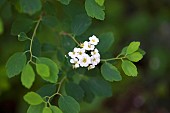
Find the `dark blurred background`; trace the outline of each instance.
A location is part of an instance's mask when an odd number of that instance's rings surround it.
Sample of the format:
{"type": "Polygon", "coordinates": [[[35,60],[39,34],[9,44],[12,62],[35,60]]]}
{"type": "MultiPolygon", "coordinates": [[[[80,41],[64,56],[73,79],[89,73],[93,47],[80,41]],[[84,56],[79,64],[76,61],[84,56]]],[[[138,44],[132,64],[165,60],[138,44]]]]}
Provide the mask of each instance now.
{"type": "MultiPolygon", "coordinates": [[[[98,21],[94,19],[92,27],[88,30],[98,34],[105,32],[112,31],[114,34],[115,39],[113,55],[119,53],[123,47],[128,45],[132,41],[141,41],[141,48],[145,50],[146,54],[140,62],[136,64],[138,68],[139,73],[138,77],[133,77],[133,78],[123,75],[123,80],[119,82],[113,82],[113,97],[105,99],[97,98],[95,100],[92,104],[82,103],[81,105],[82,113],[170,113],[170,66],[167,65],[170,63],[169,57],[170,59],[170,0],[106,0],[105,5],[106,7],[105,11],[106,13],[106,17],[104,21],[98,21]]],[[[9,79],[7,77],[5,70],[5,64],[11,54],[17,51],[22,51],[25,45],[17,41],[17,37],[10,36],[10,31],[12,23],[15,17],[15,8],[9,3],[13,0],[0,0],[0,26],[2,23],[3,27],[2,34],[0,31],[0,113],[25,113],[28,106],[24,101],[22,97],[28,90],[24,88],[21,84],[19,76],[9,79]]],[[[49,34],[51,37],[56,38],[55,34],[53,35],[49,34]]],[[[34,88],[30,89],[34,91],[34,88]]]]}

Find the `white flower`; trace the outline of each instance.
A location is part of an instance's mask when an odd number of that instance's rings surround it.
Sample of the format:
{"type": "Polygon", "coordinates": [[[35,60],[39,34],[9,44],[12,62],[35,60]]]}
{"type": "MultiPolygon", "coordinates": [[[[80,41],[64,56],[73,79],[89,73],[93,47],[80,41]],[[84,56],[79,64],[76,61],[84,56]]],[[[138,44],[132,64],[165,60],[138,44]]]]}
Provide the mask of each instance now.
{"type": "Polygon", "coordinates": [[[68,54],[71,58],[75,58],[77,55],[77,53],[75,52],[69,52],[68,54]]]}
{"type": "Polygon", "coordinates": [[[100,58],[100,55],[98,49],[95,48],[94,51],[91,52],[91,55],[95,56],[99,56],[100,58]]]}
{"type": "Polygon", "coordinates": [[[74,68],[78,68],[80,66],[78,62],[78,59],[76,58],[72,58],[74,59],[70,59],[70,63],[74,64],[73,67],[74,68]]]}
{"type": "Polygon", "coordinates": [[[88,68],[88,70],[95,68],[95,65],[89,65],[88,68]]]}
{"type": "Polygon", "coordinates": [[[91,56],[91,61],[92,65],[98,65],[96,64],[100,63],[100,57],[96,56],[98,57],[94,56],[91,56]]]}
{"type": "Polygon", "coordinates": [[[94,50],[95,46],[91,44],[87,41],[86,40],[83,44],[83,48],[86,50],[94,50]]]}
{"type": "Polygon", "coordinates": [[[79,59],[79,63],[81,67],[86,67],[91,63],[91,59],[89,55],[87,54],[82,55],[79,59]]]}
{"type": "Polygon", "coordinates": [[[85,49],[81,48],[77,48],[76,53],[77,51],[77,56],[78,58],[85,54],[85,49]]]}
{"type": "Polygon", "coordinates": [[[89,37],[90,43],[90,44],[97,45],[99,41],[99,39],[94,35],[91,37],[89,37]]]}

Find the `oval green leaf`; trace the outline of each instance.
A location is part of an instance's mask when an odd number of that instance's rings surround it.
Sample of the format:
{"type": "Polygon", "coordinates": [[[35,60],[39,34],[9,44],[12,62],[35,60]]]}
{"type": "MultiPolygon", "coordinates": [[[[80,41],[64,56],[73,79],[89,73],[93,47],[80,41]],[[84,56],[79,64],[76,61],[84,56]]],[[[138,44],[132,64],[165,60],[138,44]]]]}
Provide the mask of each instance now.
{"type": "Polygon", "coordinates": [[[114,37],[112,32],[109,32],[102,34],[98,37],[100,42],[99,43],[97,46],[98,49],[101,54],[102,54],[108,51],[112,45],[114,41],[114,37]]]}
{"type": "Polygon", "coordinates": [[[122,80],[122,78],[120,74],[120,73],[116,67],[109,63],[105,63],[101,66],[101,70],[102,76],[103,76],[105,80],[112,82],[114,81],[118,81],[122,80]]]}
{"type": "Polygon", "coordinates": [[[18,36],[18,40],[20,41],[24,41],[29,39],[27,35],[23,32],[21,32],[18,36]]]}
{"type": "Polygon", "coordinates": [[[20,17],[16,17],[18,18],[13,22],[11,30],[11,34],[16,36],[20,33],[23,32],[27,33],[32,29],[34,22],[33,20],[27,17],[22,16],[18,16],[20,17]]]}
{"type": "Polygon", "coordinates": [[[28,104],[33,105],[37,105],[42,103],[43,101],[43,100],[40,95],[34,92],[28,92],[25,96],[24,94],[24,99],[28,104]]]}
{"type": "Polygon", "coordinates": [[[52,110],[48,107],[44,107],[43,112],[41,113],[52,113],[52,110]]]}
{"type": "Polygon", "coordinates": [[[64,113],[79,113],[80,111],[80,106],[78,102],[73,98],[69,96],[61,96],[58,101],[59,107],[63,112],[64,113]]]}
{"type": "Polygon", "coordinates": [[[32,15],[41,10],[42,7],[41,0],[19,0],[19,4],[21,11],[22,12],[27,14],[32,15]]]}
{"type": "Polygon", "coordinates": [[[137,70],[136,66],[131,62],[127,60],[123,60],[125,61],[122,61],[122,65],[121,65],[123,70],[126,75],[131,76],[137,76],[138,73],[137,70]]]}
{"type": "Polygon", "coordinates": [[[48,58],[43,57],[39,57],[36,61],[37,64],[44,64],[48,66],[50,71],[50,76],[49,77],[45,77],[41,76],[43,79],[52,83],[56,83],[58,79],[58,75],[59,71],[57,64],[55,62],[48,58]]]}
{"type": "Polygon", "coordinates": [[[131,42],[127,48],[126,54],[131,54],[138,50],[140,45],[140,42],[131,42]]]}
{"type": "Polygon", "coordinates": [[[98,5],[103,6],[103,5],[105,1],[106,0],[95,0],[95,1],[98,5]]]}
{"type": "Polygon", "coordinates": [[[84,101],[89,102],[87,103],[91,103],[93,100],[95,96],[94,95],[89,87],[88,82],[84,81],[86,80],[81,80],[79,84],[84,91],[84,101]]]}
{"type": "Polygon", "coordinates": [[[129,59],[130,61],[137,62],[143,58],[142,54],[138,52],[135,52],[126,56],[128,60],[129,59]]]}
{"type": "Polygon", "coordinates": [[[81,101],[83,99],[84,95],[84,91],[83,90],[79,85],[72,82],[70,82],[66,84],[65,88],[67,95],[68,95],[72,97],[77,101],[81,101]]]}
{"type": "Polygon", "coordinates": [[[33,69],[30,64],[27,64],[23,69],[22,71],[21,78],[22,85],[29,89],[29,87],[30,89],[35,79],[35,74],[33,69]]]}
{"type": "Polygon", "coordinates": [[[30,105],[27,111],[27,113],[42,113],[43,111],[44,106],[45,108],[45,104],[43,103],[36,105],[30,105]]]}
{"type": "Polygon", "coordinates": [[[94,79],[89,79],[88,83],[89,85],[89,87],[94,94],[98,96],[108,97],[112,96],[112,88],[109,83],[101,79],[92,78],[94,79]]]}
{"type": "Polygon", "coordinates": [[[91,25],[92,21],[90,17],[84,14],[80,14],[82,15],[76,15],[73,19],[71,26],[71,28],[72,32],[76,35],[80,35],[86,31],[90,25],[91,25]]]}
{"type": "Polygon", "coordinates": [[[36,70],[39,75],[43,77],[49,77],[50,75],[50,71],[49,67],[45,64],[36,64],[36,70]]]}
{"type": "Polygon", "coordinates": [[[18,52],[14,54],[8,59],[6,66],[7,72],[7,74],[9,78],[14,77],[14,76],[19,74],[23,69],[26,64],[26,59],[27,61],[26,56],[23,52],[18,52]]]}
{"type": "Polygon", "coordinates": [[[86,0],[85,3],[85,8],[88,15],[89,16],[93,18],[99,19],[100,20],[104,20],[105,16],[104,8],[98,5],[95,1],[96,0],[86,0]]]}
{"type": "Polygon", "coordinates": [[[64,113],[56,106],[50,106],[50,107],[52,111],[52,113],[64,113]]]}

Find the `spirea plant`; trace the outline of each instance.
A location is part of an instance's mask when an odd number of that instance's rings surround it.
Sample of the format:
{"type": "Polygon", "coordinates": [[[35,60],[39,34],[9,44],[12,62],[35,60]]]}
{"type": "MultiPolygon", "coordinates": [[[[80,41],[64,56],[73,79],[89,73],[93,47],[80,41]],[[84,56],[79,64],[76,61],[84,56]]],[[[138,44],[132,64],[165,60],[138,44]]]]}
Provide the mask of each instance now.
{"type": "MultiPolygon", "coordinates": [[[[113,33],[109,32],[100,34],[100,35],[87,32],[87,29],[92,25],[92,20],[104,20],[105,16],[104,8],[104,0],[66,0],[46,0],[42,1],[38,0],[17,0],[15,7],[18,14],[12,25],[11,32],[12,35],[18,37],[18,41],[24,42],[22,43],[26,45],[25,50],[14,53],[8,60],[6,64],[6,68],[8,77],[11,78],[17,75],[21,77],[21,83],[25,88],[30,89],[35,84],[35,80],[44,84],[43,86],[39,85],[39,89],[26,93],[22,98],[30,105],[26,113],[80,113],[80,103],[83,101],[89,103],[91,103],[96,96],[104,97],[108,97],[112,96],[112,90],[111,83],[117,81],[121,81],[123,74],[134,77],[138,75],[137,68],[134,63],[142,59],[145,52],[139,48],[141,42],[134,41],[122,49],[122,51],[115,58],[110,51],[114,41],[113,33]],[[56,45],[52,45],[45,43],[40,43],[39,38],[44,34],[43,28],[50,28],[50,32],[53,32],[57,37],[56,45]],[[69,15],[72,21],[65,22],[59,19],[60,15],[69,15]],[[56,12],[59,4],[66,13],[57,15],[56,12]],[[60,26],[66,26],[69,28],[62,27],[60,26]],[[51,54],[47,52],[52,51],[51,54]]],[[[47,37],[49,40],[50,36],[47,37]]]]}

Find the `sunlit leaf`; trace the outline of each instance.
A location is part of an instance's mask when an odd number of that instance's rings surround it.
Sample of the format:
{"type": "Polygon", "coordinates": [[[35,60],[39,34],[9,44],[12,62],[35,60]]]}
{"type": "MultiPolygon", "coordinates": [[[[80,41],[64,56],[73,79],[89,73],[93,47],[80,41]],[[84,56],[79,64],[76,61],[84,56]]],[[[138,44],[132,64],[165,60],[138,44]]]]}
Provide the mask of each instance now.
{"type": "Polygon", "coordinates": [[[24,94],[24,99],[28,104],[33,105],[37,105],[42,103],[43,101],[43,100],[40,95],[34,92],[28,92],[25,96],[24,94]]]}
{"type": "Polygon", "coordinates": [[[137,70],[136,66],[131,62],[127,60],[123,60],[125,61],[122,61],[122,65],[121,65],[123,70],[126,75],[131,76],[137,76],[138,73],[137,70]]]}
{"type": "Polygon", "coordinates": [[[23,85],[24,86],[29,89],[29,87],[30,89],[35,79],[35,74],[33,69],[30,64],[28,64],[23,68],[21,76],[21,81],[23,85]]]}

